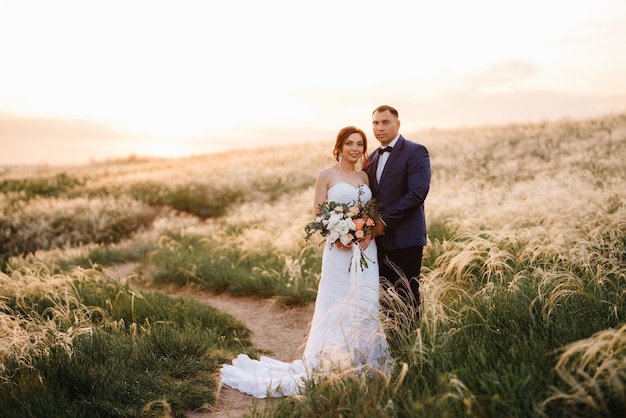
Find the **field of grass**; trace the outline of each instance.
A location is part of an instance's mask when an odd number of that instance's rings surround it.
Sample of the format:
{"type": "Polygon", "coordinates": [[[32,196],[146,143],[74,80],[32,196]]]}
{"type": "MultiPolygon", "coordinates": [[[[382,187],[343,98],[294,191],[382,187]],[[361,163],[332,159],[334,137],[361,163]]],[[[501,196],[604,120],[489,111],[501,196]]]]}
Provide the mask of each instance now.
{"type": "MultiPolygon", "coordinates": [[[[214,403],[218,366],[241,352],[257,355],[246,329],[234,319],[194,301],[141,291],[103,274],[104,267],[126,262],[138,263],[137,275],[156,284],[190,284],[214,292],[271,298],[284,305],[313,303],[321,264],[321,248],[317,242],[304,242],[304,226],[311,218],[314,179],[319,169],[331,164],[332,139],[326,144],[306,144],[167,160],[132,158],[77,167],[0,167],[0,416],[111,417],[177,415],[214,403]]],[[[426,208],[430,242],[423,255],[423,318],[419,324],[398,304],[398,326],[387,330],[396,365],[391,374],[348,372],[309,382],[303,396],[273,401],[267,411],[251,411],[253,416],[506,417],[623,417],[626,410],[626,113],[597,119],[404,133],[430,150],[433,178],[426,208]]]]}

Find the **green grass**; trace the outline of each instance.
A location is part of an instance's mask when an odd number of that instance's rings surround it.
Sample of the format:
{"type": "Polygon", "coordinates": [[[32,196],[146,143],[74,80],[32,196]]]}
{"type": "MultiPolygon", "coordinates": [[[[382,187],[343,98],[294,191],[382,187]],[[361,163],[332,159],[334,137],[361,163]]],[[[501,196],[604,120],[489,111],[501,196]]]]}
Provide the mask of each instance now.
{"type": "MultiPolygon", "coordinates": [[[[158,400],[165,401],[174,412],[174,416],[184,416],[182,412],[206,407],[215,401],[216,372],[220,365],[239,352],[255,353],[251,348],[248,331],[237,321],[193,300],[168,297],[159,293],[140,293],[118,283],[93,280],[94,274],[66,282],[63,288],[66,296],[60,298],[53,294],[16,294],[6,300],[5,311],[17,313],[29,322],[45,320],[54,322],[50,338],[71,337],[78,316],[85,315],[81,320],[84,332],[73,338],[71,344],[64,346],[53,344],[44,350],[33,350],[21,358],[9,355],[2,358],[4,367],[0,395],[3,417],[47,416],[64,417],[111,417],[152,416],[143,412],[144,406],[158,400]]],[[[35,280],[53,279],[43,269],[35,280]]]]}
{"type": "Polygon", "coordinates": [[[73,267],[92,268],[97,268],[102,269],[102,266],[112,266],[125,263],[134,262],[141,262],[150,251],[154,250],[156,246],[154,243],[143,242],[135,245],[119,247],[121,246],[101,245],[89,250],[85,255],[69,258],[63,258],[56,261],[60,271],[70,271],[73,267]]]}
{"type": "Polygon", "coordinates": [[[202,218],[212,218],[219,217],[224,215],[229,205],[243,201],[243,191],[226,188],[219,189],[205,184],[188,184],[177,186],[171,189],[160,183],[152,182],[145,182],[132,185],[129,192],[133,197],[152,206],[167,206],[182,212],[186,212],[202,218]]]}
{"type": "Polygon", "coordinates": [[[75,246],[91,243],[113,244],[128,237],[140,230],[149,227],[157,216],[156,210],[126,197],[118,199],[111,198],[95,199],[77,198],[79,199],[39,198],[13,204],[7,204],[6,212],[0,213],[0,263],[6,266],[9,257],[29,254],[37,251],[75,246]]]}
{"type": "Polygon", "coordinates": [[[47,177],[42,177],[0,180],[0,193],[11,195],[13,193],[19,196],[19,199],[29,199],[40,196],[47,197],[56,197],[65,195],[74,188],[85,185],[85,180],[74,176],[65,172],[62,172],[55,175],[47,177]]]}
{"type": "Polygon", "coordinates": [[[188,235],[180,240],[163,238],[158,248],[148,255],[149,274],[156,284],[173,283],[183,286],[190,283],[194,283],[205,289],[218,293],[227,293],[237,296],[255,296],[263,298],[278,298],[284,305],[303,304],[314,301],[316,293],[316,284],[321,260],[314,258],[296,265],[296,272],[288,262],[300,254],[293,256],[279,253],[271,247],[265,247],[254,252],[243,251],[234,246],[226,245],[221,240],[188,235]]]}
{"type": "MultiPolygon", "coordinates": [[[[136,261],[138,275],[157,285],[193,285],[214,292],[276,299],[284,304],[308,304],[314,300],[321,266],[321,246],[304,242],[304,226],[310,219],[314,173],[331,163],[328,149],[318,146],[289,147],[176,160],[132,160],[57,171],[40,169],[24,175],[5,170],[0,176],[0,296],[1,332],[0,351],[0,416],[179,416],[215,402],[216,368],[241,352],[256,355],[246,330],[234,320],[194,301],[140,292],[124,284],[101,281],[103,267],[136,261]]],[[[386,329],[395,364],[392,374],[349,371],[308,382],[303,396],[272,401],[267,411],[257,407],[251,416],[502,417],[623,417],[626,409],[626,166],[626,115],[609,115],[604,118],[420,133],[413,138],[429,146],[434,181],[426,205],[430,244],[425,248],[421,284],[423,303],[421,320],[389,294],[396,324],[386,329]]]]}

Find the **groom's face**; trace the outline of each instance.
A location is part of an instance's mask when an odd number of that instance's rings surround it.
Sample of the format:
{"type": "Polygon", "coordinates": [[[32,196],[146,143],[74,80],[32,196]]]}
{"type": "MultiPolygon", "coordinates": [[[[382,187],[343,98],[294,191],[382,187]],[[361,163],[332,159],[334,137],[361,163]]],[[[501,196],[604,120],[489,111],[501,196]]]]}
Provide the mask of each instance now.
{"type": "Polygon", "coordinates": [[[400,126],[400,121],[388,110],[381,112],[375,112],[372,116],[372,122],[373,132],[375,136],[380,142],[382,146],[388,145],[398,134],[400,126]]]}

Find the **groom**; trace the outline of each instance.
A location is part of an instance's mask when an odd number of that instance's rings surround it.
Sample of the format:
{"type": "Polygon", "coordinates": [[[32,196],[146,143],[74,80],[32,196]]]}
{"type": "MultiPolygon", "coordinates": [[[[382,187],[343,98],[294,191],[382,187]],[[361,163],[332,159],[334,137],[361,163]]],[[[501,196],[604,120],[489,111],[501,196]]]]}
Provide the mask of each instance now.
{"type": "Polygon", "coordinates": [[[431,172],[429,154],[424,146],[407,140],[399,134],[400,122],[397,110],[390,106],[383,105],[376,108],[372,114],[373,131],[381,146],[370,154],[365,170],[368,175],[373,195],[382,206],[383,216],[379,232],[384,233],[377,237],[378,256],[380,275],[390,282],[407,305],[413,307],[419,315],[420,300],[419,283],[423,249],[427,242],[427,235],[424,208],[424,203],[430,187],[431,172]]]}

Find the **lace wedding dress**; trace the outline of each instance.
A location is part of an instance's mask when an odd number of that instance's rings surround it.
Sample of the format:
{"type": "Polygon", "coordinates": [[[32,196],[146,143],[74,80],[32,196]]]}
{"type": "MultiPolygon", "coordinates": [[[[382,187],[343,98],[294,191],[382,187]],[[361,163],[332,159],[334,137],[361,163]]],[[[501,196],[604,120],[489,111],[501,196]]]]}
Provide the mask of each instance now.
{"type": "MultiPolygon", "coordinates": [[[[223,365],[221,369],[221,379],[224,384],[259,398],[295,395],[300,391],[306,379],[311,378],[317,373],[328,373],[338,369],[359,368],[369,366],[386,371],[390,369],[391,359],[379,317],[379,274],[376,245],[373,240],[364,253],[369,260],[367,268],[360,268],[360,248],[356,247],[351,250],[343,250],[327,242],[323,251],[322,272],[311,326],[302,358],[287,362],[262,356],[257,361],[241,353],[230,365],[223,365]]],[[[356,201],[361,187],[361,199],[364,203],[372,197],[371,191],[365,184],[357,188],[348,183],[337,183],[328,190],[328,201],[347,202],[356,201]]]]}

